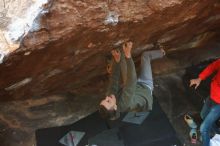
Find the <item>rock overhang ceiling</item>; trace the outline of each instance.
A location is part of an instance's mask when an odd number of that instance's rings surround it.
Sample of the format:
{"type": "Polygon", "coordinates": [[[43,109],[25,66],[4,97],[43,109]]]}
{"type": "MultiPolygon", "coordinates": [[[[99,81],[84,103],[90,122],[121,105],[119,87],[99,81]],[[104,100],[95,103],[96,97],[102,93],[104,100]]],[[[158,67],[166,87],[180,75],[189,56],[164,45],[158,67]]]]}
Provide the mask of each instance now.
{"type": "Polygon", "coordinates": [[[3,62],[0,66],[1,70],[0,93],[2,100],[15,99],[21,99],[33,97],[38,97],[42,95],[58,92],[71,92],[85,94],[103,92],[103,87],[106,81],[105,62],[105,57],[112,48],[119,46],[124,42],[130,39],[134,42],[134,47],[133,54],[136,61],[141,52],[147,50],[154,49],[154,43],[159,42],[165,46],[167,53],[176,52],[193,48],[198,48],[206,44],[211,40],[215,39],[218,34],[220,19],[220,4],[218,0],[212,0],[208,1],[202,0],[173,0],[169,1],[157,0],[145,0],[127,1],[119,0],[97,1],[88,0],[82,1],[59,0],[57,1],[50,0],[41,6],[46,13],[41,13],[33,20],[39,24],[36,29],[31,29],[15,42],[19,44],[19,47],[13,46],[11,53],[6,56],[3,62]]]}

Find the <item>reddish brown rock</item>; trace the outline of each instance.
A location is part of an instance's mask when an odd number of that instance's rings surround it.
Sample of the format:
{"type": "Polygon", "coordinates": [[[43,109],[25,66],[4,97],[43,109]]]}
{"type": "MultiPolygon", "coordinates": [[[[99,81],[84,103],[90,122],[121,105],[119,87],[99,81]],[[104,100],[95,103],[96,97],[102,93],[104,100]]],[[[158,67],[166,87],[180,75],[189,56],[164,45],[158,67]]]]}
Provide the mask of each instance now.
{"type": "MultiPolygon", "coordinates": [[[[220,20],[220,6],[218,0],[211,0],[207,1],[203,0],[172,0],[168,1],[158,0],[131,0],[127,1],[119,0],[97,1],[90,0],[82,1],[66,1],[62,0],[52,1],[44,7],[50,11],[38,18],[41,23],[41,28],[37,31],[28,33],[22,40],[20,48],[8,56],[0,66],[0,90],[1,100],[22,99],[33,97],[39,97],[43,95],[70,91],[76,93],[82,92],[103,94],[101,89],[106,80],[105,63],[105,56],[111,49],[129,39],[134,42],[134,48],[133,53],[136,60],[143,50],[154,49],[152,44],[158,41],[166,47],[167,54],[177,53],[183,50],[194,48],[199,48],[210,42],[210,40],[214,40],[218,32],[220,20]]],[[[176,59],[170,66],[178,66],[178,59],[176,59]]],[[[167,70],[161,67],[162,72],[167,70]]]]}

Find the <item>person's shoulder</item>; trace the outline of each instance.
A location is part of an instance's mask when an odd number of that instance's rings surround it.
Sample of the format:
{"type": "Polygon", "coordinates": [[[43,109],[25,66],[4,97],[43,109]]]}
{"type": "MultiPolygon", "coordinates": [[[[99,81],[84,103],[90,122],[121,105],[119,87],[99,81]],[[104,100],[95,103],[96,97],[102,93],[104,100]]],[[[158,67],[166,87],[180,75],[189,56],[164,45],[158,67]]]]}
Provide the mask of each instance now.
{"type": "Polygon", "coordinates": [[[217,64],[220,65],[220,58],[217,59],[213,62],[217,64]]]}
{"type": "Polygon", "coordinates": [[[219,64],[220,62],[220,58],[214,58],[216,59],[212,59],[208,60],[209,64],[219,64]]]}

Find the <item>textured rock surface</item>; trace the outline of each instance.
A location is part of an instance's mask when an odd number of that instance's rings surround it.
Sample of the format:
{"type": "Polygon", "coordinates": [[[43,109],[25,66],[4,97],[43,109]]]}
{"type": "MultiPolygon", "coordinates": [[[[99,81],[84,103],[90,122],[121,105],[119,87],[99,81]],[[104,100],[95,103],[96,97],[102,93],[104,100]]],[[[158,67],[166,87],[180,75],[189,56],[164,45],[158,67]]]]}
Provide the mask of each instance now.
{"type": "Polygon", "coordinates": [[[43,7],[49,11],[36,19],[42,23],[38,31],[31,31],[23,38],[19,48],[8,56],[0,66],[1,71],[0,78],[0,93],[2,100],[21,99],[40,96],[50,93],[55,93],[70,91],[74,93],[81,91],[89,93],[94,93],[102,89],[98,88],[103,86],[105,77],[105,55],[112,49],[130,38],[134,43],[133,55],[137,58],[143,50],[150,49],[154,49],[152,44],[158,41],[164,45],[168,54],[177,51],[198,47],[207,43],[210,39],[214,39],[218,32],[220,14],[219,9],[220,5],[218,0],[212,0],[208,1],[202,0],[174,0],[170,1],[154,0],[144,1],[146,0],[128,1],[117,0],[101,1],[94,1],[90,0],[84,1],[67,1],[61,0],[55,1],[51,1],[43,7]],[[93,89],[88,85],[97,86],[93,89]]]}
{"type": "MultiPolygon", "coordinates": [[[[72,123],[81,118],[96,110],[99,101],[97,95],[77,96],[70,94],[64,94],[62,95],[56,95],[45,97],[41,99],[30,99],[19,101],[12,101],[8,102],[0,103],[0,136],[1,146],[33,146],[36,144],[35,137],[35,130],[39,128],[51,127],[56,126],[64,125],[72,123]]],[[[178,70],[155,78],[155,88],[154,93],[158,99],[161,105],[175,129],[182,142],[187,146],[200,146],[201,144],[199,141],[196,145],[190,143],[189,134],[190,129],[184,121],[183,118],[185,113],[189,112],[196,114],[200,113],[190,101],[188,95],[184,89],[182,85],[182,77],[184,73],[184,70],[178,70]]],[[[199,98],[198,96],[193,98],[199,98]]]]}
{"type": "Polygon", "coordinates": [[[41,14],[35,20],[41,24],[37,30],[32,30],[23,38],[21,38],[20,46],[17,50],[17,44],[11,46],[4,42],[5,40],[3,33],[11,21],[11,15],[14,11],[18,15],[22,15],[23,10],[27,9],[35,0],[31,1],[27,0],[3,0],[0,4],[0,43],[9,48],[12,53],[8,55],[0,65],[0,128],[0,137],[1,145],[6,146],[31,146],[35,144],[34,131],[39,128],[61,125],[71,123],[95,110],[100,98],[104,94],[107,77],[105,69],[105,57],[111,49],[120,45],[124,42],[129,39],[134,42],[134,48],[133,53],[135,61],[138,65],[140,53],[146,50],[155,49],[152,43],[159,42],[164,45],[168,55],[164,59],[153,62],[153,70],[155,74],[168,73],[173,73],[157,78],[155,92],[164,109],[174,126],[182,137],[185,144],[190,145],[188,141],[188,132],[183,124],[181,113],[194,109],[186,99],[181,84],[181,77],[182,73],[176,72],[187,66],[212,57],[219,57],[220,51],[219,46],[213,43],[219,39],[220,7],[219,0],[171,0],[167,1],[161,0],[109,0],[105,1],[83,0],[79,1],[75,0],[50,0],[47,5],[42,5],[48,13],[41,14]],[[21,101],[12,101],[17,98],[21,101]],[[176,97],[180,92],[181,96],[176,97]],[[167,95],[165,100],[164,95],[167,95]]]}

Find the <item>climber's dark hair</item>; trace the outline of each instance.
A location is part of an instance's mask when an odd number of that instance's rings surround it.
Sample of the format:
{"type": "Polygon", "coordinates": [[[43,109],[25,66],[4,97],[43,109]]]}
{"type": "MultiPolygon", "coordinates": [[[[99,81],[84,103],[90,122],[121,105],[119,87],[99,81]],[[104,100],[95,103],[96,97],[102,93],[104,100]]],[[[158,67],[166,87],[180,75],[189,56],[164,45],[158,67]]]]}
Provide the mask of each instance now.
{"type": "Polygon", "coordinates": [[[116,110],[107,110],[103,105],[99,105],[99,110],[100,116],[104,119],[112,120],[113,119],[116,117],[116,110]]]}

